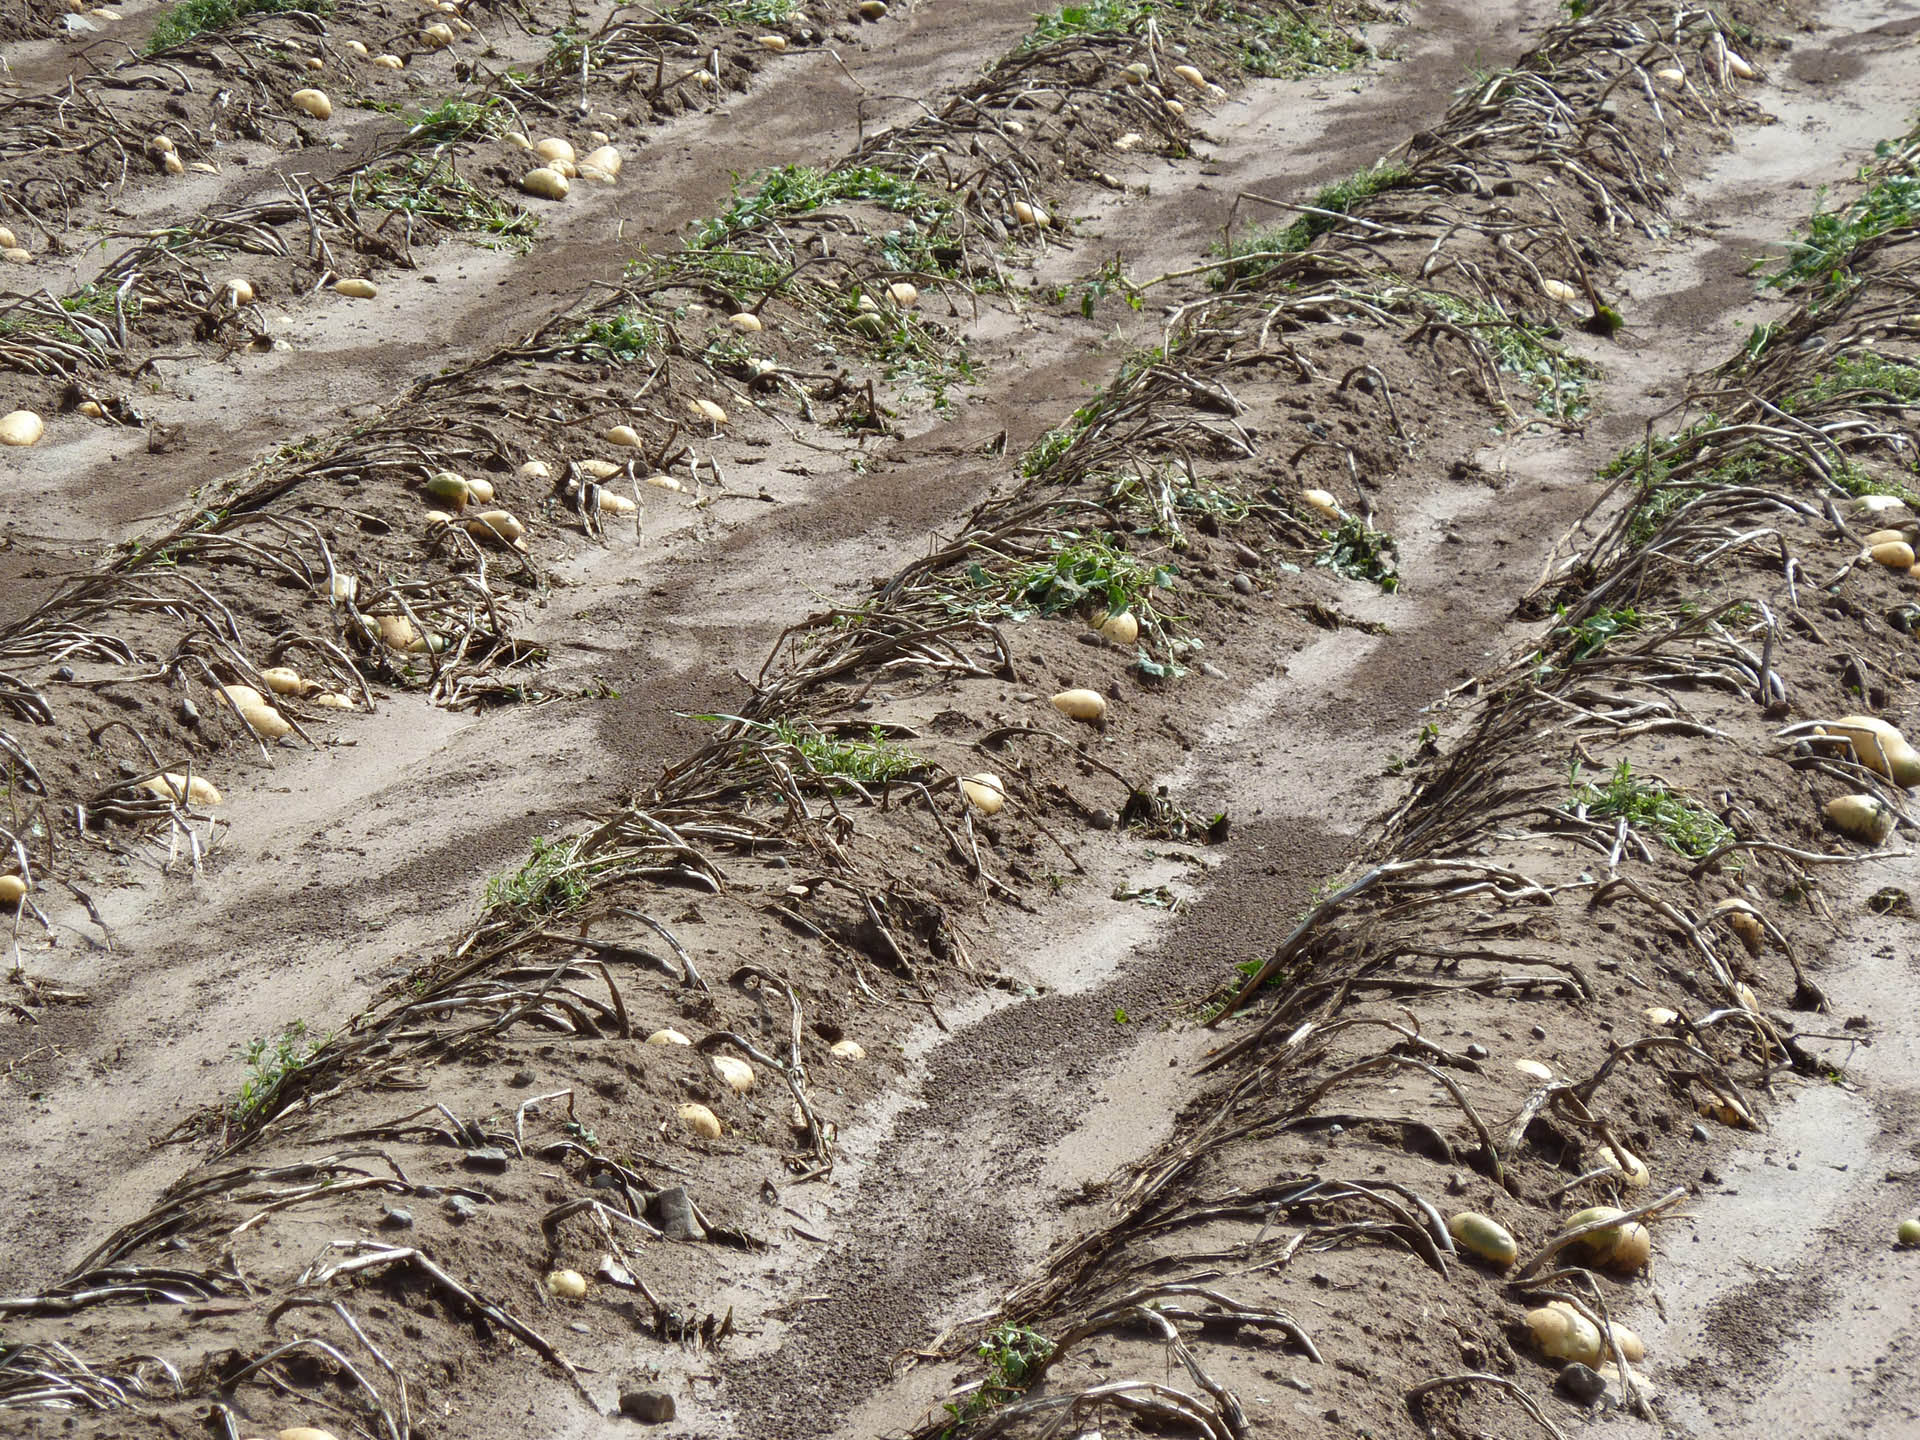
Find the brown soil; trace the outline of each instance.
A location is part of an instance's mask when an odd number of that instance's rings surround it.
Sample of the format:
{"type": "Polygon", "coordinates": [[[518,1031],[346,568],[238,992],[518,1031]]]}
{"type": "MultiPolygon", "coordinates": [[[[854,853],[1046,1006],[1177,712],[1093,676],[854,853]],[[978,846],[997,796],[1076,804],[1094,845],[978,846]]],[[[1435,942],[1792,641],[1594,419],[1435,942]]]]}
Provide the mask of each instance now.
{"type": "MultiPolygon", "coordinates": [[[[1557,17],[1538,7],[1428,10],[1367,32],[1389,59],[1354,72],[1262,80],[1226,32],[1163,23],[1151,36],[1015,55],[1030,6],[897,6],[869,25],[848,14],[772,57],[765,26],[642,38],[721,69],[701,102],[600,100],[628,166],[543,227],[524,260],[421,231],[402,251],[353,243],[383,288],[343,319],[293,242],[260,270],[270,320],[202,319],[225,260],[196,268],[178,310],[160,305],[68,375],[27,380],[1,409],[98,397],[142,409],[139,429],[93,429],[69,411],[26,453],[0,571],[19,860],[35,878],[4,1042],[16,1114],[1,1402],[34,1433],[126,1433],[109,1378],[155,1430],[602,1434],[622,1391],[664,1388],[686,1433],[882,1434],[940,1418],[984,1325],[1016,1319],[1062,1335],[1142,1281],[1194,1280],[1214,1312],[1179,1323],[1256,1433],[1522,1433],[1501,1392],[1450,1388],[1411,1412],[1403,1392],[1424,1379],[1492,1369],[1515,1380],[1567,1428],[1573,1411],[1512,1329],[1524,1290],[1460,1260],[1417,1259],[1433,1242],[1392,1196],[1474,1205],[1510,1224],[1523,1256],[1576,1204],[1651,1198],[1689,1183],[1691,1220],[1658,1227],[1652,1281],[1601,1282],[1651,1348],[1660,1424],[1694,1433],[1898,1433],[1911,1423],[1908,1286],[1882,1239],[1911,1190],[1904,923],[1863,913],[1864,889],[1818,871],[1822,922],[1790,869],[1699,876],[1652,840],[1620,867],[1689,909],[1747,893],[1780,925],[1833,1009],[1819,1015],[1776,944],[1750,964],[1713,931],[1789,1049],[1726,1022],[1711,982],[1657,914],[1572,900],[1502,922],[1522,895],[1467,894],[1401,919],[1410,895],[1366,893],[1305,934],[1309,957],[1217,1031],[1198,1024],[1327,890],[1389,857],[1493,859],[1576,890],[1609,847],[1541,825],[1570,760],[1600,776],[1627,760],[1731,816],[1737,831],[1830,849],[1811,802],[1832,776],[1746,760],[1779,724],[1736,693],[1686,694],[1687,718],[1733,740],[1608,735],[1533,711],[1510,663],[1636,560],[1594,543],[1600,523],[1564,539],[1601,488],[1589,479],[1750,325],[1788,312],[1754,299],[1746,262],[1905,124],[1900,16],[1827,14],[1825,29],[1757,7],[1767,78],[1717,76],[1711,36],[1681,36],[1686,95],[1606,83],[1669,52],[1556,30],[1524,74],[1552,74],[1564,108],[1448,105],[1467,71],[1520,61],[1557,17]],[[1618,1144],[1649,1159],[1652,1191],[1581,1177],[1603,1143],[1563,1095],[1510,1139],[1523,1054],[1571,1078],[1648,1031],[1647,1004],[1674,1004],[1717,1066],[1751,1089],[1760,1140],[1715,1126],[1690,1139],[1703,1071],[1631,1059],[1604,1089],[1583,1092],[1618,1144]],[[884,189],[730,235],[725,272],[675,255],[686,226],[730,203],[728,171],[854,155],[956,200],[933,208],[884,189]],[[1216,238],[1391,153],[1414,169],[1271,274],[1242,261],[1223,295],[1192,268],[1216,238]],[[1085,621],[1102,596],[1009,585],[1022,565],[1091,530],[1165,580],[1134,591],[1139,647],[1102,642],[1085,621]],[[1569,390],[1537,406],[1446,295],[1529,319],[1602,371],[1575,412],[1569,390]],[[420,486],[437,469],[490,481],[530,528],[524,553],[422,527],[420,486]],[[1297,499],[1317,487],[1395,538],[1396,589],[1318,564],[1326,525],[1297,499]],[[254,749],[211,689],[297,663],[313,688],[279,702],[313,743],[254,749]],[[250,1112],[235,1055],[292,1021],[331,1038],[250,1112]],[[529,847],[589,835],[571,870],[516,906],[482,898],[529,847]],[[836,779],[821,748],[881,734],[909,753],[892,782],[836,779]],[[1538,280],[1588,273],[1628,327],[1597,337],[1538,280]],[[160,768],[212,773],[219,810],[130,796],[160,768]],[[1410,1023],[1395,1069],[1329,1093],[1317,1085],[1395,1038],[1349,1017],[1410,1023]],[[383,647],[364,631],[384,615],[445,639],[439,655],[383,647]],[[1099,726],[1075,726],[1044,698],[1089,685],[1107,698],[1099,726]],[[1482,1143],[1446,1091],[1402,1060],[1442,1065],[1498,1138],[1482,1143]],[[74,1384],[78,1414],[26,1403],[35,1367],[74,1384]],[[962,800],[956,777],[991,770],[1009,803],[991,817],[962,800]],[[1181,344],[1165,365],[1118,367],[1171,317],[1181,344]],[[637,508],[599,517],[588,457],[637,508]],[[1319,1366],[1262,1319],[1286,1311],[1313,1338],[1319,1366]],[[593,1280],[583,1303],[547,1296],[557,1265],[593,1280]],[[708,1105],[724,1133],[689,1136],[677,1108],[708,1105]],[[1229,93],[1205,99],[1171,73],[1193,62],[1229,93]],[[1022,229],[1014,201],[1064,219],[1057,234],[1022,229]],[[1771,1225],[1809,1248],[1728,1246],[1771,1225]],[[715,1056],[747,1058],[748,1094],[719,1078],[715,1056]],[[1138,57],[1178,117],[1120,73],[1138,57]],[[640,324],[639,353],[608,349],[606,326],[640,324]],[[689,425],[686,404],[716,399],[729,424],[689,425]],[[357,1280],[325,1268],[401,1245],[357,1280]],[[770,263],[791,274],[776,295],[741,278],[770,263]],[[726,316],[751,308],[764,327],[744,346],[726,316]],[[361,577],[349,604],[326,597],[330,572],[361,577]],[[1828,1336],[1857,1330],[1879,1347],[1863,1360],[1828,1336]],[[1106,260],[1134,283],[1170,276],[1131,305],[1106,260]]],[[[1784,629],[1768,661],[1793,698],[1790,719],[1866,704],[1897,720],[1909,675],[1896,580],[1873,569],[1784,629]]],[[[323,183],[389,152],[404,126],[355,110],[316,169],[298,129],[224,132],[212,111],[179,116],[187,132],[323,183]]],[[[1028,1400],[1137,1377],[1209,1396],[1149,1332],[1102,1329],[1070,1348],[1028,1400]]],[[[250,182],[167,195],[157,178],[32,232],[34,250],[103,224],[110,204],[144,227],[257,203],[250,182]]],[[[477,80],[452,53],[341,92],[417,105],[477,80]]],[[[557,15],[474,16],[495,69],[543,55],[557,15]]],[[[1776,519],[1813,589],[1847,557],[1817,512],[1776,519]]],[[[1783,612],[1778,558],[1753,552],[1709,599],[1783,612]]],[[[277,115],[292,75],[249,60],[240,114],[277,115]]],[[[152,106],[139,66],[94,70],[102,106],[152,106]]],[[[517,172],[484,146],[462,167],[497,197],[517,172]]],[[[1699,594],[1662,573],[1638,597],[1664,615],[1699,594]]],[[[628,98],[651,62],[591,82],[628,98]]],[[[1881,324],[1844,311],[1792,334],[1881,324]]]]}

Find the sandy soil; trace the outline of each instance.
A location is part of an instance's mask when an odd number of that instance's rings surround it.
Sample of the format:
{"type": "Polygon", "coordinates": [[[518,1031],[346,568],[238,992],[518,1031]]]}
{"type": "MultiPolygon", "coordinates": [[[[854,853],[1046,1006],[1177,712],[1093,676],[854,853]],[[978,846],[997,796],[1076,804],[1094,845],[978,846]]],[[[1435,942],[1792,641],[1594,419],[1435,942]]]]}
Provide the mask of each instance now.
{"type": "MultiPolygon", "coordinates": [[[[1141,722],[1102,733],[1097,757],[1195,815],[1230,814],[1229,839],[1086,829],[1069,840],[988,833],[1018,902],[990,904],[925,861],[978,978],[935,982],[936,1025],[902,984],[875,1010],[819,984],[808,945],[718,901],[664,900],[709,977],[791,956],[810,1008],[881,1061],[854,1076],[827,1068],[839,1134],[830,1180],[801,1185],[779,1167],[782,1099],[738,1102],[693,1070],[580,1062],[528,1044],[484,1046],[434,1094],[477,1117],[504,1103],[495,1070],[577,1088],[651,1176],[690,1175],[714,1226],[754,1231],[770,1248],[654,1247],[652,1283],[699,1315],[735,1317],[731,1340],[712,1349],[632,1337],[641,1316],[606,1307],[562,1339],[604,1412],[637,1376],[677,1394],[685,1433],[867,1435],[910,1429],[973,1373],[965,1325],[1044,1272],[1049,1255],[1098,1229],[1135,1165],[1178,1143],[1210,1083],[1196,1069],[1219,1040],[1195,1021],[1237,963],[1261,963],[1322,886],[1371,845],[1431,721],[1450,745],[1471,717],[1470,682],[1536,642],[1546,626],[1515,611],[1598,493],[1596,470],[1787,300],[1756,296],[1747,263],[1778,248],[1826,184],[1844,181],[1909,120],[1913,14],[1875,3],[1755,22],[1783,40],[1726,136],[1692,133],[1662,234],[1620,240],[1605,273],[1628,327],[1610,342],[1567,329],[1568,345],[1604,368],[1582,426],[1492,434],[1484,409],[1401,393],[1413,437],[1358,494],[1400,542],[1398,591],[1241,560],[1220,536],[1183,561],[1183,601],[1208,645],[1176,702],[1114,679],[1141,722]],[[693,1154],[647,1116],[682,1093],[707,1096],[735,1134],[693,1154]]],[[[14,1125],[0,1200],[19,1221],[0,1264],[0,1290],[31,1295],[209,1165],[309,1162],[324,1141],[412,1107],[403,1079],[345,1080],[336,1109],[293,1118],[231,1162],[201,1125],[154,1143],[238,1090],[241,1047],[298,1017],[317,1034],[345,1033],[450,965],[489,882],[589,816],[612,815],[754,699],[746,685],[788,629],[916,561],[1014,483],[1008,464],[1087,399],[1204,281],[1177,282],[1136,311],[1113,298],[1048,300],[1114,256],[1135,281],[1189,267],[1261,197],[1295,204],[1441,124],[1456,84],[1520,59],[1560,13],[1519,4],[1432,7],[1366,29],[1383,58],[1350,72],[1239,82],[1200,118],[1189,155],[1109,154],[1062,193],[1076,226],[1056,247],[1015,257],[1021,304],[985,296],[978,320],[953,312],[980,373],[950,412],[903,406],[895,431],[869,440],[758,423],[713,446],[730,483],[698,504],[652,504],[640,534],[542,551],[543,583],[515,594],[516,636],[544,649],[536,704],[452,710],[386,685],[378,708],[230,783],[220,847],[197,876],[132,843],[89,854],[44,894],[52,931],[22,929],[19,1022],[1,1038],[14,1125]]],[[[525,258],[442,242],[358,311],[319,297],[275,297],[272,348],[164,362],[144,407],[149,431],[185,427],[169,450],[67,421],[15,466],[1,554],[8,617],[31,613],[61,576],[86,573],[300,436],[333,437],[407,402],[421,375],[486,361],[727,202],[734,172],[832,159],[1013,48],[1031,24],[1030,5],[902,6],[874,26],[836,18],[832,43],[778,57],[722,102],[633,126],[627,178],[549,222],[525,258]]],[[[1663,1433],[1903,1435],[1913,1428],[1912,1270],[1883,1240],[1913,1201],[1909,920],[1868,917],[1834,885],[1839,924],[1818,966],[1832,1012],[1800,1028],[1845,1083],[1780,1083],[1762,1133],[1660,1167],[1695,1193],[1635,1322],[1649,1345],[1663,1433]],[[1870,1045],[1840,1022],[1871,1016],[1870,1045]]],[[[463,1353],[421,1345],[442,1411],[414,1416],[417,1433],[507,1434],[504,1396],[553,1435],[616,1428],[525,1354],[474,1338],[463,1353]]],[[[1057,626],[1012,626],[1020,677],[957,696],[877,679],[842,714],[898,726],[931,746],[1013,716],[1096,661],[1057,626]]],[[[493,1187],[487,1231],[421,1224],[418,1240],[473,1283],[563,1327],[529,1269],[540,1213],[570,1194],[557,1161],[493,1187]]],[[[1350,1365],[1309,1394],[1255,1356],[1241,1399],[1309,1434],[1398,1433],[1411,1424],[1388,1376],[1350,1365]]],[[[153,1320],[156,1348],[185,1357],[265,1353],[251,1315],[212,1304],[153,1320]]],[[[755,1003],[726,989],[711,1002],[653,980],[648,1023],[744,1030],[755,1003]]],[[[1118,811],[1127,796],[1087,765],[1019,770],[1022,783],[1118,811]]],[[[270,1246],[309,1260],[357,1218],[284,1223],[270,1246]]],[[[257,194],[232,184],[146,202],[139,224],[257,194]]],[[[735,861],[735,890],[772,897],[811,869],[735,861]]],[[[128,1346],[119,1307],[71,1324],[91,1355],[128,1346]]],[[[925,827],[868,844],[901,874],[938,835],[925,827]]],[[[346,159],[374,152],[391,119],[362,110],[347,128],[346,159]]],[[[15,76],[45,84],[64,51],[27,40],[15,76]]],[[[1286,434],[1280,386],[1260,382],[1254,422],[1286,434]]],[[[266,1291],[292,1280],[262,1250],[243,1263],[266,1291]]],[[[494,24],[505,57],[537,55],[545,41],[494,24]]],[[[1497,1412],[1446,1416],[1450,1434],[1514,1420],[1497,1412]]],[[[1916,881],[1899,858],[1875,868],[1869,888],[1916,881]]],[[[76,289],[88,272],[76,251],[54,288],[76,289]]],[[[1420,372],[1383,355],[1396,388],[1420,372]]]]}

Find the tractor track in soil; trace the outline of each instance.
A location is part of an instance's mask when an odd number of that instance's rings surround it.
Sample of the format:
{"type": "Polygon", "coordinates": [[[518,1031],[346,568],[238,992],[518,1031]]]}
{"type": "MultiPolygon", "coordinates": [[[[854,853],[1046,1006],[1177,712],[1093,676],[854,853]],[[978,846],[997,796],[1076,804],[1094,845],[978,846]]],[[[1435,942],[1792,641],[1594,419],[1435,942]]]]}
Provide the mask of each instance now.
{"type": "MultiPolygon", "coordinates": [[[[1843,178],[1901,124],[1901,15],[1851,13],[1774,65],[1781,78],[1751,96],[1791,127],[1791,144],[1748,126],[1677,208],[1674,236],[1618,286],[1634,323],[1619,347],[1576,341],[1611,372],[1583,435],[1486,440],[1460,425],[1435,438],[1382,502],[1402,540],[1405,596],[1324,592],[1349,619],[1390,625],[1388,636],[1278,634],[1290,657],[1264,668],[1258,642],[1232,652],[1225,680],[1196,685],[1212,723],[1183,728],[1163,780],[1196,809],[1233,795],[1234,839],[1217,860],[1122,845],[1058,901],[987,924],[987,951],[1043,996],[973,1000],[946,1014],[956,1033],[908,1039],[905,1068],[847,1131],[834,1190],[796,1214],[828,1243],[783,1241],[776,1261],[743,1267],[701,1305],[769,1306],[727,1354],[684,1367],[722,1376],[704,1416],[733,1433],[875,1433],[909,1425],[942,1398],[952,1372],[931,1365],[886,1388],[892,1354],[991,1304],[1098,1207],[1115,1167],[1161,1144],[1198,1086],[1186,1073],[1204,1046],[1189,1017],[1229,961],[1258,960],[1401,790],[1378,772],[1382,751],[1412,750],[1427,706],[1537,630],[1509,619],[1557,536],[1595,493],[1582,483],[1698,370],[1722,357],[1732,330],[1783,308],[1755,303],[1735,261],[1778,241],[1807,210],[1810,186],[1843,178]],[[1105,898],[1117,879],[1172,884],[1191,908],[1168,920],[1105,898]],[[1467,486],[1438,457],[1469,463],[1467,486]]],[[[237,1041],[294,1014],[329,1025],[426,960],[490,876],[523,858],[529,830],[604,812],[707,734],[688,714],[727,709],[783,627],[802,617],[794,595],[848,600],[957,522],[1006,472],[980,449],[1002,432],[1017,455],[1158,325],[1107,306],[1099,328],[1062,321],[981,338],[993,398],[900,443],[869,469],[796,489],[743,524],[692,522],[635,571],[613,554],[580,558],[528,632],[551,643],[553,684],[602,684],[620,697],[559,720],[551,709],[375,717],[350,746],[284,765],[288,795],[253,796],[230,811],[247,838],[195,887],[169,881],[154,902],[128,891],[108,916],[145,948],[59,973],[94,993],[90,1009],[45,1010],[36,1033],[11,1056],[13,1083],[41,1087],[5,1200],[36,1223],[35,1241],[9,1254],[10,1279],[23,1286],[135,1213],[181,1165],[176,1151],[141,1159],[137,1143],[207,1095],[237,1041]],[[520,758],[513,805],[497,802],[497,755],[520,758]]],[[[1115,249],[1136,277],[1193,262],[1244,190],[1296,198],[1365,165],[1438,115],[1464,70],[1506,64],[1531,43],[1520,12],[1429,9],[1385,45],[1400,57],[1371,77],[1259,83],[1210,116],[1202,161],[1152,171],[1150,196],[1084,197],[1076,245],[1037,260],[1036,280],[1065,283],[1115,249]]],[[[604,239],[543,238],[530,305],[488,304],[478,283],[461,315],[465,357],[511,337],[528,309],[557,308],[604,268],[604,239]]],[[[770,86],[668,132],[695,153],[723,128],[743,130],[753,166],[838,152],[793,122],[792,92],[770,86]]],[[[349,374],[363,405],[390,394],[442,341],[385,349],[377,366],[322,327],[296,333],[349,374]]],[[[662,238],[725,201],[727,187],[690,155],[666,210],[644,217],[662,238]]],[[[937,31],[915,54],[845,56],[856,76],[919,79],[956,68],[937,31]]],[[[1299,1425],[1337,1435],[1373,1415],[1364,1383],[1301,1410],[1299,1425]]],[[[1024,6],[1007,8],[966,37],[983,59],[1024,28],[1024,6]]],[[[821,114],[837,118],[848,97],[828,59],[807,58],[821,114]]],[[[560,1393],[533,1402],[554,1433],[599,1433],[560,1393]]],[[[204,477],[224,469],[217,455],[287,431],[271,417],[208,448],[204,477]]],[[[283,413],[317,413],[296,376],[283,413]]],[[[1720,1434],[1719,1422],[1682,1414],[1675,1424],[1720,1434]]],[[[74,534],[101,522],[74,508],[74,534]]]]}

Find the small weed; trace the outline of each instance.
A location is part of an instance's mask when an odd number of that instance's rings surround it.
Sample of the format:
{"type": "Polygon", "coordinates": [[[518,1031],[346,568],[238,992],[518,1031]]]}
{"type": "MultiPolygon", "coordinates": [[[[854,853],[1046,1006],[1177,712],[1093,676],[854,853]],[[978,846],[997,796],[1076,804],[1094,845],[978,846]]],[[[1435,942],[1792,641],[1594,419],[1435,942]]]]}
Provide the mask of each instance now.
{"type": "Polygon", "coordinates": [[[652,317],[627,311],[621,311],[589,321],[569,339],[570,345],[589,355],[597,355],[621,364],[632,363],[658,350],[661,342],[658,324],[652,317]]]}
{"type": "Polygon", "coordinates": [[[501,134],[506,126],[498,100],[477,102],[460,99],[450,99],[413,117],[410,138],[429,145],[449,144],[471,138],[489,138],[501,134]]]}
{"type": "Polygon", "coordinates": [[[578,837],[556,842],[538,836],[532,841],[530,858],[516,871],[488,879],[484,904],[486,911],[505,910],[534,915],[566,913],[583,903],[590,897],[589,870],[580,863],[578,837]]]}
{"type": "Polygon", "coordinates": [[[1114,1024],[1123,1025],[1130,1023],[1130,1018],[1124,1006],[1116,1006],[1113,1013],[1114,1024]]]}
{"type": "Polygon", "coordinates": [[[486,237],[475,242],[489,248],[504,248],[521,254],[530,249],[539,222],[535,216],[481,189],[459,175],[449,157],[438,155],[417,155],[362,176],[354,183],[358,201],[392,212],[406,214],[455,232],[486,237]]]}
{"type": "Polygon", "coordinates": [[[1785,400],[1781,408],[1794,413],[1800,413],[1843,396],[1851,399],[1909,404],[1920,399],[1920,366],[1869,354],[1844,354],[1837,357],[1815,377],[1813,383],[1785,400]]]}
{"type": "Polygon", "coordinates": [[[1144,629],[1157,622],[1152,592],[1171,590],[1176,572],[1168,565],[1146,560],[1115,547],[1104,534],[1068,532],[1051,540],[1049,556],[1024,563],[1005,578],[995,578],[975,563],[967,571],[978,587],[1001,587],[1007,612],[1018,619],[1029,613],[1052,614],[1092,601],[1113,613],[1131,611],[1144,629]]]}
{"type": "Polygon", "coordinates": [[[1599,374],[1597,367],[1554,344],[1548,330],[1515,322],[1498,308],[1445,292],[1421,292],[1419,298],[1445,319],[1462,328],[1472,330],[1491,351],[1499,369],[1527,380],[1535,392],[1536,408],[1561,420],[1578,420],[1588,412],[1588,381],[1599,374]]]}
{"type": "Polygon", "coordinates": [[[242,1050],[241,1057],[249,1070],[230,1110],[235,1121],[245,1122],[263,1110],[271,1101],[288,1074],[297,1069],[320,1047],[311,1037],[305,1021],[297,1020],[284,1028],[277,1037],[252,1039],[242,1050]]]}
{"type": "Polygon", "coordinates": [[[1731,829],[1720,820],[1658,784],[1635,776],[1628,761],[1621,761],[1603,787],[1579,780],[1577,762],[1571,777],[1573,802],[1593,818],[1606,819],[1624,817],[1629,823],[1652,831],[1670,848],[1693,859],[1702,858],[1718,846],[1734,838],[1731,829]]]}
{"type": "Polygon", "coordinates": [[[827,205],[866,201],[895,212],[937,217],[944,214],[951,204],[922,186],[872,166],[852,166],[825,171],[810,167],[789,165],[762,172],[752,192],[742,192],[737,181],[731,205],[719,215],[701,222],[696,233],[696,246],[710,250],[723,247],[739,235],[773,221],[808,213],[827,205]]]}
{"type": "Polygon", "coordinates": [[[1631,607],[1598,611],[1572,627],[1562,627],[1555,633],[1567,635],[1571,640],[1570,661],[1577,662],[1587,659],[1601,651],[1615,636],[1639,629],[1651,619],[1631,607]]]}
{"type": "Polygon", "coordinates": [[[721,4],[698,7],[704,11],[715,15],[726,24],[736,25],[773,26],[790,19],[801,11],[801,0],[724,0],[721,4]]]}
{"type": "Polygon", "coordinates": [[[1339,217],[1349,213],[1360,201],[1405,182],[1410,173],[1406,166],[1390,162],[1357,173],[1323,188],[1312,200],[1313,210],[1332,213],[1304,213],[1290,223],[1253,227],[1233,240],[1214,246],[1214,256],[1237,261],[1246,256],[1245,263],[1226,266],[1214,274],[1216,287],[1262,278],[1277,265],[1276,255],[1289,255],[1305,249],[1316,237],[1333,229],[1339,217]]]}
{"type": "MultiPolygon", "coordinates": [[[[1806,239],[1792,243],[1785,262],[1766,282],[1774,288],[1786,289],[1817,282],[1822,298],[1829,298],[1852,285],[1849,265],[1857,248],[1887,231],[1913,224],[1920,216],[1920,174],[1893,172],[1875,181],[1852,203],[1838,210],[1815,212],[1810,219],[1806,239]]],[[[1894,152],[1894,143],[1882,142],[1877,152],[1884,157],[1894,152]]]]}
{"type": "Polygon", "coordinates": [[[1349,517],[1329,537],[1329,546],[1317,556],[1315,563],[1351,578],[1376,583],[1384,591],[1390,593],[1398,589],[1399,579],[1396,569],[1397,543],[1391,535],[1374,529],[1359,517],[1349,517]]]}
{"type": "Polygon", "coordinates": [[[1059,10],[1036,17],[1035,27],[1023,44],[1023,49],[1032,49],[1064,39],[1085,35],[1130,34],[1142,28],[1156,13],[1158,7],[1150,0],[1090,0],[1090,3],[1064,5],[1059,10]]]}
{"type": "Polygon", "coordinates": [[[180,45],[207,31],[222,28],[254,15],[301,11],[324,15],[331,10],[330,0],[180,0],[161,14],[150,34],[145,53],[153,55],[180,45]]]}
{"type": "Polygon", "coordinates": [[[841,777],[864,785],[880,784],[926,772],[930,763],[926,758],[887,737],[885,731],[876,725],[865,739],[842,738],[799,727],[788,721],[772,726],[774,736],[797,749],[816,774],[841,777]]]}

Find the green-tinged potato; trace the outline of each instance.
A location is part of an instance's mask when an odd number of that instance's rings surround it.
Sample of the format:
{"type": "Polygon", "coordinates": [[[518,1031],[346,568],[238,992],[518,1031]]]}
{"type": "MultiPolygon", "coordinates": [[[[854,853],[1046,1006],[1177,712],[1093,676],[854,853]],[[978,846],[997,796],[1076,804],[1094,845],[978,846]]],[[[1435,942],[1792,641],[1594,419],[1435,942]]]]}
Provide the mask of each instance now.
{"type": "Polygon", "coordinates": [[[1905,1247],[1920,1247],[1920,1219],[1908,1218],[1899,1222],[1897,1233],[1898,1243],[1905,1247]]]}
{"type": "Polygon", "coordinates": [[[1470,1252],[1503,1269],[1510,1267],[1518,1258],[1517,1244],[1511,1233],[1487,1216],[1474,1212],[1462,1211],[1449,1218],[1447,1228],[1457,1243],[1470,1252]]]}
{"type": "Polygon", "coordinates": [[[1593,1366],[1599,1364],[1606,1346],[1597,1326],[1564,1302],[1554,1301],[1547,1306],[1527,1312],[1525,1321],[1540,1351],[1551,1358],[1593,1366]]]}
{"type": "Polygon", "coordinates": [[[425,484],[426,494],[457,511],[464,509],[471,497],[471,489],[466,479],[453,472],[441,471],[431,476],[425,484]]]}

